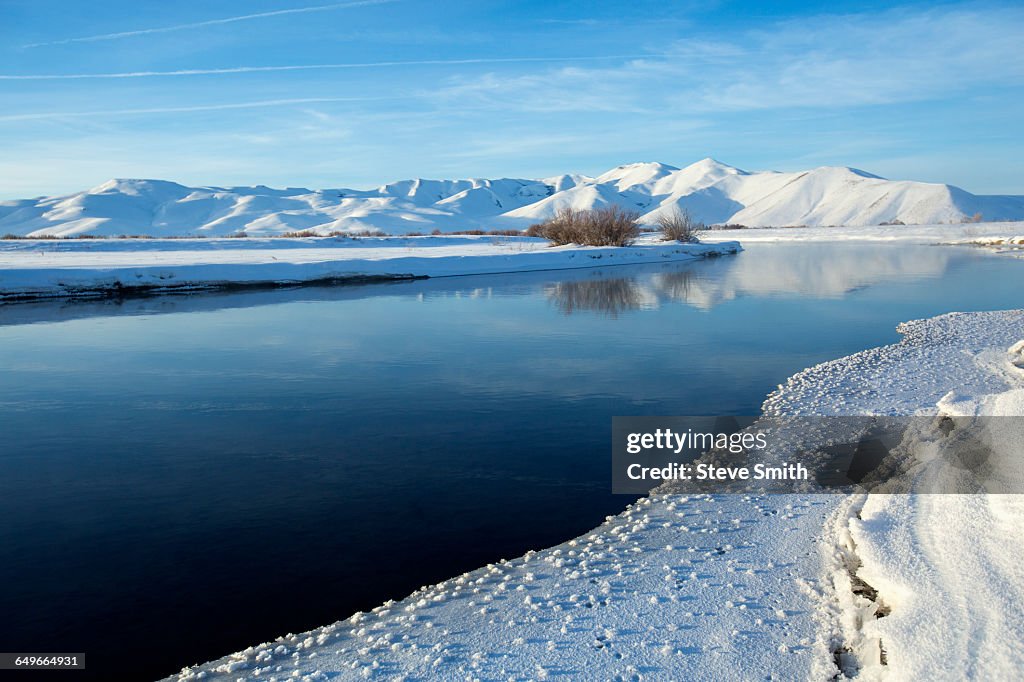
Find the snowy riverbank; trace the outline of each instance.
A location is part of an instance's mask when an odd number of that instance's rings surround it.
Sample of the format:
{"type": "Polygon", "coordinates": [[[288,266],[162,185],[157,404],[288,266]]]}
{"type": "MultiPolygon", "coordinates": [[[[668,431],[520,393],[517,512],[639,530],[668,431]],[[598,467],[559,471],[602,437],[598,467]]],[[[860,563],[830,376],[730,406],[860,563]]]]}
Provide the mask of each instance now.
{"type": "Polygon", "coordinates": [[[713,230],[702,235],[702,241],[707,242],[738,240],[745,242],[824,242],[849,241],[894,242],[922,244],[957,244],[990,245],[1017,238],[1024,232],[1024,222],[1010,222],[904,225],[785,227],[781,228],[754,228],[734,230],[713,230]]]}
{"type": "MultiPolygon", "coordinates": [[[[1024,641],[1024,570],[1017,559],[1024,551],[1017,529],[1024,520],[1024,506],[1006,495],[866,496],[816,495],[658,495],[640,500],[585,536],[422,589],[403,600],[300,635],[289,635],[172,676],[171,680],[250,679],[543,679],[563,674],[596,679],[827,679],[842,670],[865,677],[1009,679],[1020,675],[1020,662],[1013,656],[1024,641]]],[[[903,341],[801,371],[767,399],[764,410],[768,415],[929,414],[1022,414],[1024,311],[946,315],[902,325],[903,341]]]]}
{"type": "Polygon", "coordinates": [[[547,240],[524,237],[444,236],[377,238],[318,238],[232,239],[16,240],[0,241],[0,300],[15,299],[98,296],[112,293],[192,291],[230,287],[290,285],[314,282],[360,281],[585,268],[608,265],[657,263],[732,254],[741,249],[735,240],[708,244],[684,244],[655,241],[650,234],[630,247],[549,246],[547,240]]]}

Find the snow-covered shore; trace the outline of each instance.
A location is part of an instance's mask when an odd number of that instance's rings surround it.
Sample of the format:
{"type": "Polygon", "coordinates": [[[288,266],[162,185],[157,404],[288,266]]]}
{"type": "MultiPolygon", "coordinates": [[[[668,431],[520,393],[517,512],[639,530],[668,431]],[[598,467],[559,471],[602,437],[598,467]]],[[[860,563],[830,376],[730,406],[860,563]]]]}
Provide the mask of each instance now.
{"type": "Polygon", "coordinates": [[[96,296],[110,293],[192,291],[230,287],[288,285],[314,282],[357,281],[584,268],[620,264],[640,264],[684,260],[737,253],[741,246],[733,240],[711,244],[686,244],[659,242],[649,235],[632,247],[549,246],[547,240],[525,237],[436,236],[389,238],[361,238],[110,240],[0,240],[0,300],[96,296]]]}
{"type": "Polygon", "coordinates": [[[713,230],[702,235],[702,242],[713,242],[739,239],[745,242],[826,242],[849,241],[890,242],[921,244],[947,244],[994,245],[1018,238],[1024,231],[1024,222],[997,222],[950,224],[794,227],[784,228],[756,228],[732,230],[713,230]]]}
{"type": "MultiPolygon", "coordinates": [[[[1014,654],[1024,643],[1024,545],[1017,531],[1024,520],[1024,506],[1011,497],[976,495],[665,495],[641,499],[585,536],[422,589],[403,600],[303,634],[286,636],[182,672],[170,680],[397,679],[544,679],[564,674],[589,679],[828,679],[842,671],[869,679],[1008,679],[1019,677],[1023,666],[1014,654]]],[[[946,315],[902,325],[903,341],[813,367],[794,376],[764,403],[767,415],[932,414],[1022,414],[1024,311],[946,315]]]]}
{"type": "MultiPolygon", "coordinates": [[[[1024,506],[1015,495],[958,494],[849,496],[836,506],[820,538],[830,598],[822,605],[846,665],[866,679],[1015,679],[1021,676],[1024,665],[1014,653],[1024,646],[1024,544],[1018,531],[1024,521],[1024,506]]],[[[815,414],[927,414],[957,417],[985,415],[1024,416],[1024,359],[1020,356],[1024,331],[1024,310],[954,314],[901,324],[902,342],[815,366],[793,377],[765,402],[768,413],[800,409],[815,414]]],[[[938,428],[909,441],[920,463],[910,474],[911,484],[927,479],[941,449],[950,447],[938,428]]],[[[1023,419],[998,420],[1000,426],[1018,430],[995,441],[1012,446],[1013,469],[1020,470],[1023,419]]]]}

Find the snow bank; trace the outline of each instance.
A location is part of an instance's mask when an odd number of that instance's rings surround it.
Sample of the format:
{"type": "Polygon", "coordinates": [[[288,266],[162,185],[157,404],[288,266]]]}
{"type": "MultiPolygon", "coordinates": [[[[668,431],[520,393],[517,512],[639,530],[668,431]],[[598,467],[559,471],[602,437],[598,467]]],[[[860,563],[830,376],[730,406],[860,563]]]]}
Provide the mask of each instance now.
{"type": "MultiPolygon", "coordinates": [[[[854,495],[835,511],[824,533],[826,572],[833,577],[832,622],[840,658],[849,671],[868,679],[1018,679],[1024,667],[1018,654],[1024,644],[1024,553],[1024,499],[1019,495],[983,494],[854,495]]],[[[797,405],[840,413],[929,414],[958,418],[952,435],[940,430],[941,419],[921,421],[935,427],[913,435],[906,443],[920,463],[908,473],[910,486],[929,485],[942,468],[931,466],[946,456],[958,455],[965,435],[993,446],[987,465],[994,480],[1021,491],[1024,419],[998,418],[1024,415],[1024,340],[1024,311],[948,315],[901,325],[904,340],[894,345],[870,350],[812,368],[795,376],[765,403],[768,409],[787,409],[797,405]],[[992,439],[983,432],[994,429],[1003,430],[992,439]]]]}
{"type": "Polygon", "coordinates": [[[421,237],[390,239],[300,238],[294,239],[0,241],[0,300],[50,297],[91,296],[134,291],[159,292],[199,290],[235,286],[282,285],[324,281],[349,281],[414,278],[584,268],[609,265],[654,263],[731,254],[741,250],[737,241],[711,245],[656,242],[650,239],[631,247],[550,247],[545,240],[522,237],[421,237]]]}
{"type": "Polygon", "coordinates": [[[708,158],[681,169],[657,162],[621,165],[594,178],[578,175],[531,179],[403,180],[367,190],[248,187],[189,187],[162,180],[118,179],[72,195],[0,202],[0,232],[22,236],[63,235],[227,236],[242,230],[251,237],[311,229],[319,234],[372,231],[394,234],[475,229],[519,229],[552,216],[560,208],[590,209],[612,205],[639,212],[643,223],[652,224],[664,213],[684,208],[701,222],[752,226],[847,225],[958,223],[967,220],[1024,220],[1024,196],[978,196],[946,184],[888,180],[848,167],[822,167],[800,172],[747,172],[708,158]]]}
{"type": "Polygon", "coordinates": [[[1008,235],[1004,236],[1000,235],[995,235],[979,238],[974,238],[962,241],[961,243],[987,248],[999,253],[1009,254],[1018,257],[1024,257],[1024,236],[1020,236],[1019,231],[1016,236],[1008,235]]]}
{"type": "Polygon", "coordinates": [[[1024,247],[1024,236],[1009,236],[1005,237],[994,237],[970,240],[968,243],[985,246],[1016,248],[1024,247]]]}

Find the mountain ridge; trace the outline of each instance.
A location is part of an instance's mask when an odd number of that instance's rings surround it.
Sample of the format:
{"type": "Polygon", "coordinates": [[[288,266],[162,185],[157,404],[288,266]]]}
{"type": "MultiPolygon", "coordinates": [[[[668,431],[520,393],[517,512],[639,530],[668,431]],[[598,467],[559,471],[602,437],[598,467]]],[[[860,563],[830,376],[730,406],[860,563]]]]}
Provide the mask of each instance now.
{"type": "Polygon", "coordinates": [[[539,179],[516,178],[441,180],[418,178],[397,181],[366,190],[251,187],[191,187],[167,180],[113,179],[88,190],[64,196],[0,202],[0,233],[21,236],[136,235],[157,236],[224,236],[243,232],[258,237],[308,229],[317,233],[377,231],[394,234],[475,229],[516,229],[546,219],[562,208],[590,209],[613,205],[639,212],[641,224],[654,224],[660,215],[682,208],[708,224],[742,224],[748,227],[949,223],[973,221],[979,214],[984,221],[1024,220],[1024,196],[975,195],[953,185],[888,179],[846,166],[824,166],[801,172],[745,171],[709,157],[681,168],[658,162],[642,162],[620,165],[597,176],[565,174],[539,179]]]}

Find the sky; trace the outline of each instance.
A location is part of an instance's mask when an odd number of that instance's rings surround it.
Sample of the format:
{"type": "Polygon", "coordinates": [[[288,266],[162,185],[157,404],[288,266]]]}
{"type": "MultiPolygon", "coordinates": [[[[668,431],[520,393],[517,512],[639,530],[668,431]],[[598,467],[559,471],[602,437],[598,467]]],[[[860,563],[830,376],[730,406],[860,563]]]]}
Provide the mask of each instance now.
{"type": "Polygon", "coordinates": [[[1024,8],[1017,3],[739,2],[718,1],[404,0],[260,0],[205,2],[0,0],[0,199],[67,194],[116,178],[161,178],[190,185],[366,188],[405,178],[544,177],[573,171],[595,175],[620,164],[655,160],[680,167],[709,156],[746,170],[799,170],[824,165],[851,165],[889,178],[946,182],[984,194],[1024,194],[1024,8]]]}

